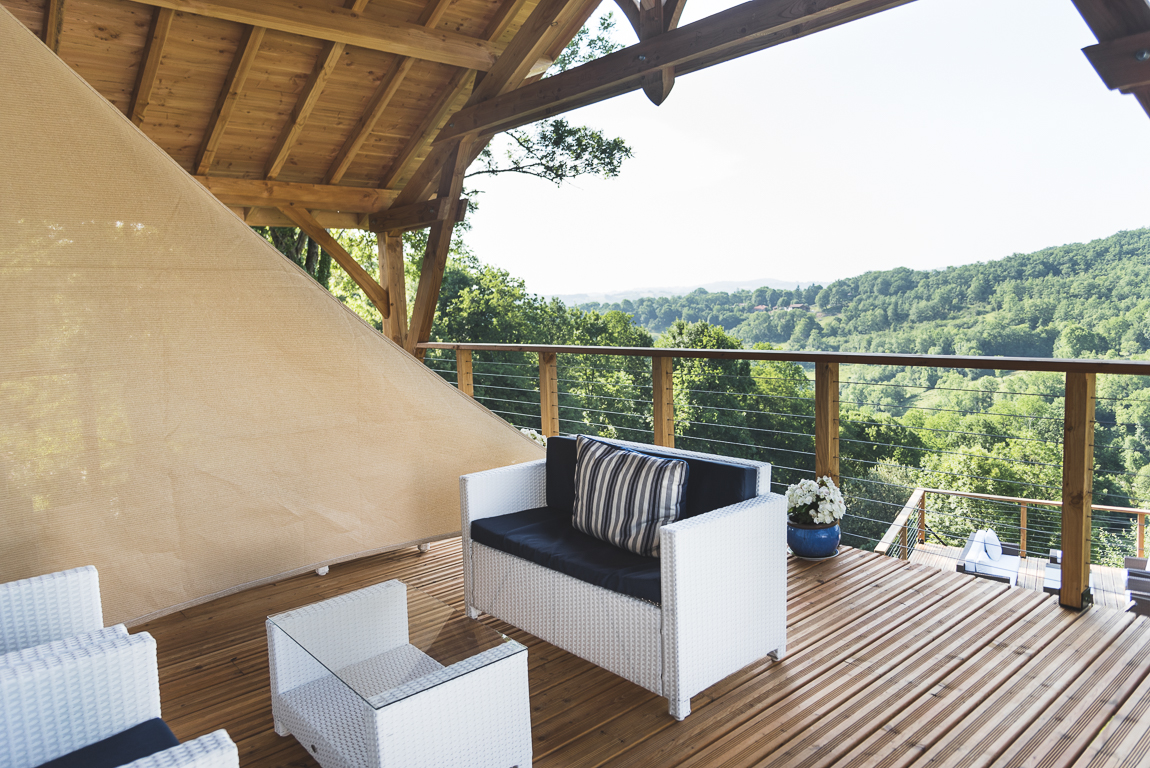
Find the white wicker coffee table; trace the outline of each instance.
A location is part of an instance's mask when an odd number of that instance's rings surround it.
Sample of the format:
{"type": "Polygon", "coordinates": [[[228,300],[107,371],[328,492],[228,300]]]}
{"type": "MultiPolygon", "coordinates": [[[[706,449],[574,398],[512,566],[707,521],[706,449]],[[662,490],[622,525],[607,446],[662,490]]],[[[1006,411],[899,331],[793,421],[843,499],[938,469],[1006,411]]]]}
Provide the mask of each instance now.
{"type": "Polygon", "coordinates": [[[483,768],[529,768],[532,758],[526,647],[433,598],[398,581],[390,581],[267,618],[274,728],[282,736],[293,735],[324,768],[451,766],[483,768]]]}

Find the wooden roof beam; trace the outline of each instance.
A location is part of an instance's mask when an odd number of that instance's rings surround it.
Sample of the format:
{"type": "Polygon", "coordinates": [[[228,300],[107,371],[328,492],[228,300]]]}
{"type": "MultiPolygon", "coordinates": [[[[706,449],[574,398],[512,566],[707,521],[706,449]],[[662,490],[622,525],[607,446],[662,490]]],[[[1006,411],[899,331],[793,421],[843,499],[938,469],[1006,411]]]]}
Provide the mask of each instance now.
{"type": "Polygon", "coordinates": [[[340,265],[364,292],[385,319],[389,317],[390,307],[388,291],[372,278],[354,258],[322,226],[306,209],[299,207],[288,206],[280,208],[281,212],[307,234],[340,265]]]}
{"type": "Polygon", "coordinates": [[[493,66],[500,49],[490,42],[444,30],[428,30],[416,24],[368,17],[349,9],[326,6],[314,6],[307,2],[288,2],[284,0],[135,0],[144,4],[202,16],[273,29],[293,34],[472,69],[487,71],[493,66]]]}
{"type": "Polygon", "coordinates": [[[174,11],[166,8],[157,8],[154,12],[149,35],[144,51],[128,115],[135,125],[141,125],[150,102],[167,38],[174,18],[174,11]]]}
{"type": "Polygon", "coordinates": [[[392,208],[382,213],[370,216],[369,230],[379,233],[385,232],[394,234],[412,230],[425,228],[447,219],[452,213],[456,217],[453,223],[457,224],[463,221],[466,215],[468,202],[466,198],[460,199],[454,203],[448,198],[435,198],[435,199],[397,208],[392,208]]]}
{"type": "Polygon", "coordinates": [[[638,4],[633,0],[616,0],[616,3],[635,32],[636,36],[640,36],[640,9],[638,4]]]}
{"type": "Polygon", "coordinates": [[[390,207],[398,195],[398,191],[346,186],[325,185],[201,176],[195,178],[202,184],[219,200],[230,207],[262,207],[279,208],[285,206],[294,206],[314,210],[369,214],[382,212],[390,207]]]}
{"type": "Polygon", "coordinates": [[[1150,116],[1150,84],[1141,82],[1148,64],[1135,56],[1147,48],[1139,40],[1140,35],[1150,32],[1150,7],[1142,0],[1074,0],[1075,5],[1100,44],[1086,48],[1084,52],[1106,85],[1121,92],[1133,94],[1146,112],[1150,116]]]}
{"type": "MultiPolygon", "coordinates": [[[[409,57],[398,57],[390,72],[380,83],[370,100],[364,114],[359,118],[350,135],[341,148],[325,176],[325,184],[338,184],[346,172],[365,141],[373,131],[416,60],[409,57]]],[[[450,4],[451,0],[434,0],[425,10],[418,23],[425,28],[433,28],[439,23],[450,4]]]]}
{"type": "Polygon", "coordinates": [[[195,174],[206,175],[210,169],[235,105],[238,100],[264,37],[266,28],[248,26],[241,37],[230,68],[212,114],[195,162],[195,174]]]}
{"type": "Polygon", "coordinates": [[[753,0],[546,79],[458,112],[436,139],[436,143],[450,141],[464,135],[504,131],[641,88],[645,77],[671,66],[678,76],[903,4],[911,0],[815,0],[797,5],[793,0],[753,0]]]}

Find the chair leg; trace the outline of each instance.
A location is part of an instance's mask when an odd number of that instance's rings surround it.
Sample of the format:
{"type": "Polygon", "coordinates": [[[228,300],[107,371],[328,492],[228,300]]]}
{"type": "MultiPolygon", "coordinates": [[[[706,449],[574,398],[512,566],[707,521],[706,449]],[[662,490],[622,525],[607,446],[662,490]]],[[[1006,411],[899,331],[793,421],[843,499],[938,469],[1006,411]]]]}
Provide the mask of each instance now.
{"type": "Polygon", "coordinates": [[[780,646],[774,651],[768,654],[770,657],[776,661],[780,661],[785,657],[786,653],[786,648],[785,644],[780,646]]]}
{"type": "Polygon", "coordinates": [[[684,720],[690,713],[691,709],[690,702],[690,698],[676,700],[669,700],[670,704],[669,711],[672,716],[678,721],[684,720]]]}
{"type": "Polygon", "coordinates": [[[476,607],[469,605],[465,605],[465,612],[468,618],[473,619],[478,619],[480,612],[476,607]]]}
{"type": "Polygon", "coordinates": [[[418,545],[417,544],[417,548],[420,553],[425,553],[429,551],[431,546],[430,543],[422,543],[418,545]]]}

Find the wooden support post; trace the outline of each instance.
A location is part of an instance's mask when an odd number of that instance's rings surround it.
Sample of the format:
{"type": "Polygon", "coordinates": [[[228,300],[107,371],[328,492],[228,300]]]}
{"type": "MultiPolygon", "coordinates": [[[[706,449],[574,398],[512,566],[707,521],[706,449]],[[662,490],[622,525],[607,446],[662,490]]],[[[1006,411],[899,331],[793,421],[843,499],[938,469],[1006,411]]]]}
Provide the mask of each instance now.
{"type": "Polygon", "coordinates": [[[839,471],[839,363],[821,362],[816,364],[815,373],[815,433],[816,477],[830,476],[837,486],[840,484],[839,471]]]}
{"type": "Polygon", "coordinates": [[[1020,506],[1020,554],[1021,558],[1027,558],[1027,516],[1028,508],[1027,504],[1023,503],[1020,506]]]}
{"type": "Polygon", "coordinates": [[[389,306],[388,316],[384,320],[383,329],[386,336],[400,346],[405,346],[407,334],[407,306],[402,235],[382,232],[377,234],[377,255],[379,266],[380,284],[387,289],[389,306]]]}
{"type": "Polygon", "coordinates": [[[900,559],[905,560],[909,560],[908,537],[906,525],[905,524],[899,528],[900,552],[900,559]]]}
{"type": "MultiPolygon", "coordinates": [[[[456,217],[453,209],[444,220],[431,225],[416,297],[414,304],[406,346],[408,352],[422,359],[422,350],[417,350],[416,345],[429,339],[432,326],[456,217]]],[[[460,198],[464,174],[471,159],[470,151],[472,139],[467,138],[451,148],[443,165],[439,181],[438,196],[457,202],[460,198]]]]}
{"type": "Polygon", "coordinates": [[[1092,601],[1089,579],[1091,531],[1095,396],[1096,374],[1068,372],[1066,376],[1062,495],[1062,550],[1060,604],[1066,608],[1081,609],[1090,605],[1092,601]]]}
{"type": "Polygon", "coordinates": [[[1145,514],[1139,513],[1137,516],[1137,557],[1141,558],[1145,557],[1144,541],[1145,527],[1145,514]]]}
{"type": "Polygon", "coordinates": [[[539,376],[541,415],[541,429],[543,434],[548,437],[559,435],[558,396],[557,365],[557,355],[553,352],[540,352],[539,357],[539,376]]]}
{"type": "Polygon", "coordinates": [[[48,0],[45,7],[44,36],[44,43],[55,53],[59,54],[59,46],[62,29],[65,0],[48,0]]]}
{"type": "Polygon", "coordinates": [[[669,356],[652,356],[653,421],[654,445],[673,448],[675,433],[673,397],[673,358],[669,356]]]}
{"type": "Polygon", "coordinates": [[[472,350],[458,349],[456,353],[457,387],[462,392],[470,397],[474,397],[472,354],[472,350]]]}
{"type": "Polygon", "coordinates": [[[919,519],[919,542],[925,545],[926,539],[926,526],[925,522],[926,508],[926,494],[925,490],[920,497],[918,507],[919,511],[918,515],[919,519]]]}

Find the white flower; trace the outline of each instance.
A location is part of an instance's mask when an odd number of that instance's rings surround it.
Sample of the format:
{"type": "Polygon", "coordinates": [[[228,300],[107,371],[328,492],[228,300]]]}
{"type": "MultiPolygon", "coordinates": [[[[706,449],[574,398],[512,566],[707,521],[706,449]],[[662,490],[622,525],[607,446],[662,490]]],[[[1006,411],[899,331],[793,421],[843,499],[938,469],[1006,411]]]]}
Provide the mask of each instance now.
{"type": "Polygon", "coordinates": [[[547,437],[538,433],[535,430],[526,428],[520,428],[520,432],[535,442],[545,447],[547,444],[547,437]]]}

